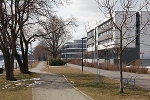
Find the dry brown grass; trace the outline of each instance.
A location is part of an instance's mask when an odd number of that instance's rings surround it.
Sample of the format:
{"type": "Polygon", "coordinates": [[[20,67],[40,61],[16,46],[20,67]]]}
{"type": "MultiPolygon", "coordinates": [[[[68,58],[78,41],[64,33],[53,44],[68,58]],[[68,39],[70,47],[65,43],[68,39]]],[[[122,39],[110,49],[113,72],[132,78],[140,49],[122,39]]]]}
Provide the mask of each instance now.
{"type": "Polygon", "coordinates": [[[32,92],[31,88],[19,87],[15,87],[14,83],[7,81],[3,81],[5,80],[4,77],[6,76],[1,76],[0,79],[0,96],[1,100],[32,100],[32,92]],[[11,84],[11,86],[10,86],[6,89],[2,89],[5,88],[3,87],[9,84],[11,84]],[[16,88],[13,88],[14,87],[16,88]]]}
{"type": "MultiPolygon", "coordinates": [[[[32,100],[32,88],[30,87],[26,87],[25,83],[26,84],[30,84],[34,82],[30,80],[26,81],[25,81],[21,84],[25,84],[23,85],[17,86],[15,85],[21,82],[13,82],[5,80],[5,75],[1,75],[0,78],[0,96],[1,100],[32,100]]],[[[32,74],[25,74],[27,75],[23,74],[16,74],[15,76],[18,80],[23,79],[29,79],[34,77],[38,77],[38,75],[36,74],[30,73],[32,74]]]]}
{"type": "Polygon", "coordinates": [[[50,67],[49,69],[44,69],[48,72],[64,75],[68,80],[69,82],[73,82],[73,85],[80,90],[95,100],[149,100],[150,96],[150,91],[146,90],[141,88],[131,89],[124,88],[124,93],[122,94],[119,93],[119,82],[115,80],[104,77],[104,82],[95,83],[94,80],[94,79],[96,76],[96,75],[89,72],[82,72],[81,70],[69,67],[60,67],[54,68],[50,67]]]}
{"type": "MultiPolygon", "coordinates": [[[[0,75],[0,100],[32,100],[32,88],[30,87],[26,87],[26,85],[16,86],[17,82],[12,82],[5,79],[5,75],[3,74],[4,75],[0,75]]],[[[21,74],[19,70],[20,69],[17,69],[13,72],[15,73],[15,78],[17,78],[19,80],[24,79],[28,79],[32,78],[39,77],[39,75],[34,73],[26,74],[21,74]]],[[[26,80],[28,81],[24,81],[23,84],[30,84],[34,82],[31,80],[26,80]]],[[[36,63],[34,64],[32,65],[35,66],[38,64],[36,63]]]]}

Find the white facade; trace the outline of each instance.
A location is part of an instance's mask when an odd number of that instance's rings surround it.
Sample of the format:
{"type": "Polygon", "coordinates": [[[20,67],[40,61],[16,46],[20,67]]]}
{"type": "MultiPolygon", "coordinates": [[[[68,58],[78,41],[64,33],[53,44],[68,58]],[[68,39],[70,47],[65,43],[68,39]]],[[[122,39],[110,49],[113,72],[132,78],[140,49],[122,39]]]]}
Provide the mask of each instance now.
{"type": "Polygon", "coordinates": [[[96,48],[97,42],[97,38],[96,27],[95,26],[91,28],[87,33],[87,51],[89,54],[89,58],[91,59],[86,59],[87,62],[92,62],[90,63],[97,62],[96,55],[95,51],[97,51],[96,48]]]}
{"type": "MultiPolygon", "coordinates": [[[[99,44],[98,46],[98,50],[107,49],[118,47],[120,42],[120,32],[116,29],[115,28],[111,23],[111,21],[109,18],[108,20],[104,22],[99,25],[98,26],[98,40],[99,44]]],[[[123,42],[123,46],[129,45],[127,47],[135,48],[135,41],[133,41],[133,42],[129,44],[129,42],[133,40],[135,38],[136,28],[136,13],[134,10],[133,12],[129,12],[128,17],[129,15],[128,21],[127,19],[125,23],[124,24],[126,25],[124,25],[122,30],[123,38],[122,37],[123,42]]],[[[119,11],[114,13],[116,14],[115,15],[113,20],[117,26],[117,27],[121,28],[119,27],[121,26],[123,22],[122,21],[124,20],[122,20],[124,16],[120,16],[125,14],[123,13],[125,12],[119,11]]]]}
{"type": "Polygon", "coordinates": [[[140,40],[140,59],[150,59],[150,12],[144,11],[141,12],[141,18],[140,16],[141,20],[140,18],[141,22],[140,29],[141,29],[140,40]]]}
{"type": "MultiPolygon", "coordinates": [[[[126,12],[118,11],[115,13],[115,20],[114,18],[116,25],[117,23],[118,28],[119,27],[123,26],[121,25],[124,24],[123,27],[122,31],[123,39],[122,37],[123,42],[123,46],[129,45],[126,47],[135,48],[135,41],[133,41],[136,37],[136,13],[137,12],[133,11],[128,12],[126,21],[124,23],[123,21],[125,20],[123,20],[126,15],[126,12]]],[[[120,42],[120,32],[118,31],[113,32],[115,33],[115,37],[114,35],[115,38],[119,38],[119,39],[115,39],[118,45],[119,42],[120,44],[119,40],[120,42]]]]}
{"type": "Polygon", "coordinates": [[[115,35],[113,31],[113,27],[110,21],[112,20],[109,19],[104,22],[99,24],[97,28],[99,30],[97,31],[98,37],[98,46],[97,44],[98,50],[102,50],[112,48],[116,45],[113,44],[115,44],[115,40],[114,35],[115,35]]]}
{"type": "Polygon", "coordinates": [[[94,33],[97,31],[95,31],[95,27],[91,29],[87,32],[87,51],[95,51],[95,35],[98,35],[94,33]]]}
{"type": "MultiPolygon", "coordinates": [[[[128,60],[129,57],[130,61],[131,61],[134,59],[150,59],[150,22],[148,23],[146,22],[150,20],[150,12],[140,12],[140,27],[141,28],[137,27],[137,12],[135,11],[131,11],[126,14],[126,12],[120,11],[116,11],[114,15],[113,19],[106,19],[93,28],[87,32],[87,52],[95,51],[95,44],[99,53],[103,52],[106,53],[107,49],[111,54],[109,59],[111,63],[112,61],[113,63],[112,59],[116,59],[115,49],[118,48],[119,48],[120,42],[120,31],[115,27],[117,27],[121,28],[122,25],[122,40],[123,48],[125,47],[126,49],[124,52],[123,60],[128,60]],[[137,35],[139,31],[140,33],[140,44],[137,43],[138,40],[137,35]],[[98,40],[96,37],[96,44],[92,39],[93,35],[94,36],[98,37],[98,40]],[[112,24],[112,20],[116,25],[112,24]],[[140,30],[144,27],[144,28],[141,32],[140,30]],[[125,21],[124,18],[127,17],[127,18],[125,21]],[[147,24],[146,26],[144,25],[147,24]],[[139,54],[142,53],[141,55],[139,54]]],[[[101,61],[105,62],[109,58],[105,58],[103,54],[101,61]]],[[[126,62],[129,63],[129,61],[126,62]]],[[[99,59],[99,56],[98,57],[99,59]]]]}

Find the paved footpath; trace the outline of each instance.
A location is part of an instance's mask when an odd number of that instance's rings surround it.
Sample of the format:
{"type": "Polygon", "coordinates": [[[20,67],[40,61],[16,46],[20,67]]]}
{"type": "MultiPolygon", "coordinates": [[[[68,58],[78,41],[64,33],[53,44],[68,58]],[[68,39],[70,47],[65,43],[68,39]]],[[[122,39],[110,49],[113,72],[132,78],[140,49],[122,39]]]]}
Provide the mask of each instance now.
{"type": "Polygon", "coordinates": [[[50,73],[42,72],[41,69],[43,69],[45,67],[45,63],[44,62],[40,62],[37,67],[30,70],[32,72],[40,73],[40,80],[36,82],[40,83],[36,85],[32,88],[33,100],[93,100],[84,94],[80,92],[68,83],[66,79],[63,76],[50,73]]]}
{"type": "MultiPolygon", "coordinates": [[[[146,74],[139,74],[135,73],[123,72],[123,77],[124,79],[128,77],[130,77],[131,79],[132,75],[134,79],[135,77],[135,83],[136,85],[147,89],[150,90],[150,75],[146,74]]],[[[120,80],[120,72],[118,71],[109,71],[100,69],[100,75],[104,76],[118,80],[120,80]]],[[[97,74],[97,70],[98,71],[96,68],[86,67],[84,65],[83,69],[84,67],[84,71],[87,71],[97,74]]],[[[71,67],[77,68],[80,69],[83,67],[81,66],[76,65],[72,64],[68,64],[70,63],[66,64],[71,67]]]]}

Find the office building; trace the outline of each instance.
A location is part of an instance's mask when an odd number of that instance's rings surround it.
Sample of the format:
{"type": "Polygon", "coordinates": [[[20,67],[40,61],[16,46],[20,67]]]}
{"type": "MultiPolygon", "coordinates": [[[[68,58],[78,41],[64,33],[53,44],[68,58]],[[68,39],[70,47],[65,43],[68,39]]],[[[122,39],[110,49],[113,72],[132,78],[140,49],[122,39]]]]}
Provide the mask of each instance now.
{"type": "MultiPolygon", "coordinates": [[[[71,42],[68,42],[63,46],[62,51],[61,58],[64,59],[70,60],[71,59],[81,59],[82,57],[82,40],[75,40],[71,42]]],[[[87,51],[86,50],[86,40],[83,40],[83,52],[87,51]]]]}
{"type": "MultiPolygon", "coordinates": [[[[107,19],[106,19],[102,21],[97,25],[96,25],[89,30],[88,29],[87,36],[87,51],[92,58],[88,58],[87,61],[92,62],[98,61],[96,60],[99,59],[101,63],[109,62],[110,63],[118,63],[120,48],[119,50],[120,42],[120,31],[112,24],[112,20],[117,26],[118,27],[120,27],[124,18],[126,12],[120,11],[116,11],[114,14],[114,15],[113,19],[107,19]]],[[[149,21],[150,17],[150,16],[149,12],[143,11],[139,12],[133,11],[129,11],[131,12],[128,12],[127,18],[124,24],[123,26],[122,24],[122,47],[126,49],[123,50],[123,54],[122,58],[124,63],[126,63],[126,64],[139,59],[143,59],[147,60],[150,59],[150,40],[149,42],[150,36],[150,30],[149,23],[146,23],[149,21]],[[140,36],[139,34],[140,32],[140,36]]]]}

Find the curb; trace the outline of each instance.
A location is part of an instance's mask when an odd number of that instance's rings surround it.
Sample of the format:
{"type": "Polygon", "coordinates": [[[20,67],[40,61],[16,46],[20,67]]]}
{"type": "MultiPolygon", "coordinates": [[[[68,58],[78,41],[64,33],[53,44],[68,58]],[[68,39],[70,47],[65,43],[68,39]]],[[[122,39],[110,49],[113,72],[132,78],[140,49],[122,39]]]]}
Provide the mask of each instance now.
{"type": "Polygon", "coordinates": [[[74,89],[78,91],[85,96],[91,100],[93,100],[93,99],[78,89],[71,84],[64,75],[63,76],[69,85],[71,85],[74,89]]]}

